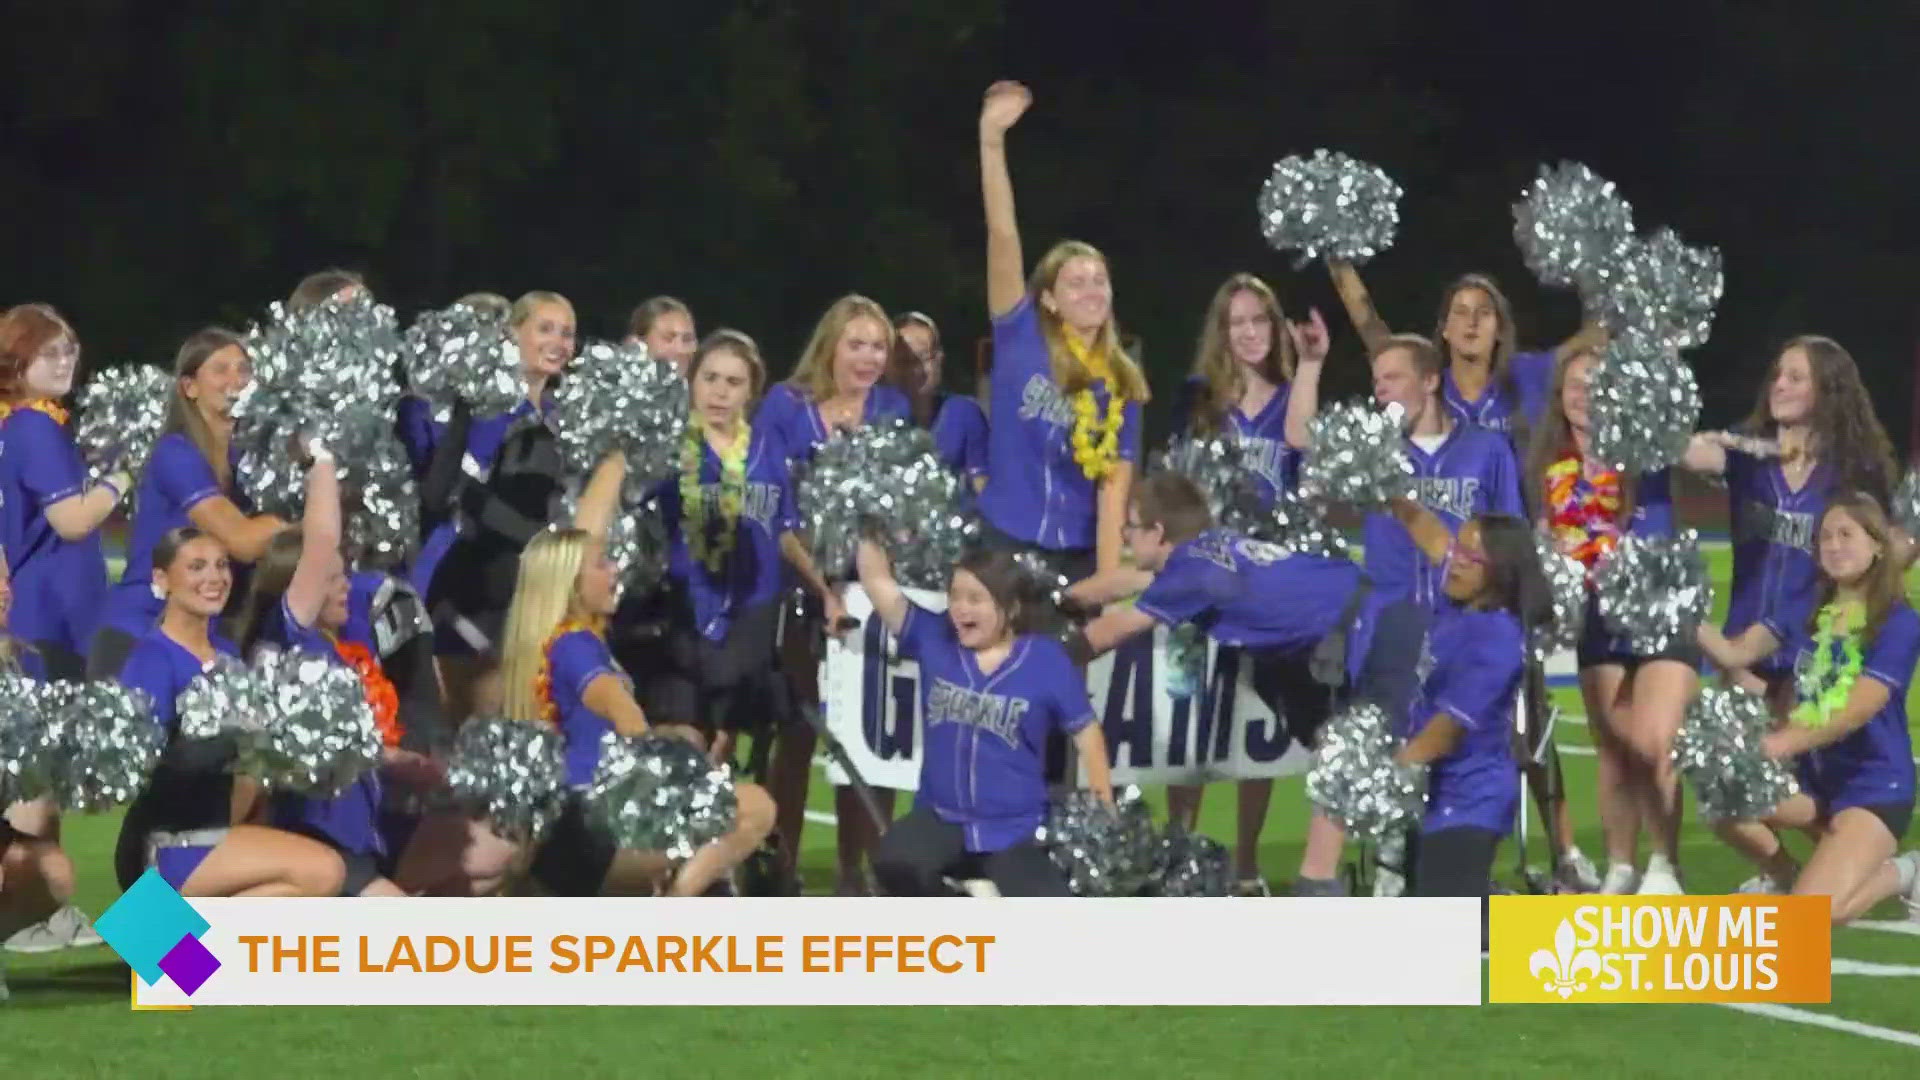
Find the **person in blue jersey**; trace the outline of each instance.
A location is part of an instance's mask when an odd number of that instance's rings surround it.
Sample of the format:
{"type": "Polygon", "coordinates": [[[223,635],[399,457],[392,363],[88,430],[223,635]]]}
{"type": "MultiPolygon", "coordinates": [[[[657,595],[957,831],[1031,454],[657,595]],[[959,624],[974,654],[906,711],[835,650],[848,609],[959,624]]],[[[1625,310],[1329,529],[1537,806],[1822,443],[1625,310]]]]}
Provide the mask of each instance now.
{"type": "MultiPolygon", "coordinates": [[[[1698,682],[1699,649],[1692,641],[1674,642],[1658,653],[1641,653],[1607,626],[1590,591],[1582,637],[1576,650],[1581,688],[1599,768],[1598,798],[1609,864],[1601,883],[1602,893],[1678,894],[1681,890],[1678,861],[1680,797],[1670,749],[1698,682]],[[1637,838],[1643,823],[1655,846],[1643,872],[1635,870],[1637,838]]],[[[1599,359],[1593,351],[1582,349],[1568,353],[1557,366],[1549,409],[1535,434],[1528,456],[1526,492],[1537,518],[1561,551],[1591,570],[1626,536],[1668,537],[1676,531],[1668,469],[1626,477],[1591,456],[1588,387],[1599,359]]]]}
{"type": "MultiPolygon", "coordinates": [[[[616,571],[605,553],[604,540],[625,474],[625,459],[616,453],[598,468],[582,495],[574,527],[544,530],[523,551],[504,638],[499,688],[507,719],[555,727],[562,735],[567,783],[577,792],[593,779],[604,734],[683,733],[698,746],[698,735],[679,725],[652,726],[634,696],[628,676],[614,662],[601,631],[617,605],[616,571]]],[[[623,849],[587,820],[577,800],[570,803],[533,856],[530,873],[544,889],[562,896],[651,895],[662,887],[673,896],[699,896],[717,886],[760,844],[772,827],[774,808],[763,788],[736,782],[738,809],[734,831],[704,846],[674,872],[663,853],[623,849]]]]}
{"type": "Polygon", "coordinates": [[[901,314],[894,319],[895,339],[888,380],[910,398],[913,422],[931,432],[939,457],[948,470],[965,479],[976,493],[986,478],[988,421],[978,399],[973,396],[946,393],[942,388],[945,356],[938,327],[931,317],[918,311],[901,314]]]}
{"type": "MultiPolygon", "coordinates": [[[[1837,492],[1860,491],[1889,504],[1896,473],[1894,454],[1851,356],[1837,343],[1825,337],[1801,336],[1786,342],[1770,367],[1753,411],[1740,430],[1746,439],[1705,432],[1691,439],[1681,465],[1696,473],[1723,478],[1727,486],[1733,554],[1730,596],[1722,631],[1735,639],[1760,624],[1778,640],[1792,640],[1791,628],[1811,605],[1818,577],[1813,535],[1828,499],[1837,492]]],[[[1781,649],[1765,657],[1741,682],[1768,695],[1778,714],[1786,714],[1792,699],[1791,657],[1781,649]]]]}
{"type": "Polygon", "coordinates": [[[32,644],[55,678],[78,679],[84,674],[84,659],[108,584],[100,528],[133,485],[129,475],[117,472],[91,484],[68,426],[69,415],[60,403],[71,391],[80,355],[79,339],[57,311],[43,304],[26,304],[0,315],[0,464],[0,529],[13,582],[12,632],[32,644]]]}
{"type": "MultiPolygon", "coordinates": [[[[1443,291],[1433,336],[1444,352],[1440,394],[1442,404],[1462,423],[1488,428],[1508,436],[1518,452],[1524,440],[1522,431],[1538,423],[1550,402],[1549,391],[1556,359],[1572,350],[1598,348],[1605,340],[1604,331],[1594,323],[1585,326],[1555,349],[1541,352],[1519,352],[1511,303],[1489,275],[1472,273],[1459,277],[1443,291]]],[[[1351,263],[1329,259],[1329,269],[1351,319],[1371,354],[1378,351],[1393,332],[1375,309],[1368,289],[1351,263]]]]}
{"type": "MultiPolygon", "coordinates": [[[[1311,749],[1333,709],[1336,692],[1377,705],[1395,717],[1404,713],[1416,686],[1413,675],[1424,629],[1411,601],[1376,591],[1359,567],[1347,559],[1295,553],[1215,527],[1204,496],[1187,477],[1158,472],[1135,487],[1127,528],[1131,563],[1071,587],[1069,597],[1084,605],[1108,604],[1127,596],[1138,596],[1132,605],[1109,606],[1069,638],[1069,651],[1078,660],[1090,659],[1155,626],[1195,625],[1221,646],[1240,647],[1251,662],[1251,684],[1257,696],[1294,739],[1311,749]]],[[[1334,896],[1346,892],[1337,875],[1345,831],[1317,809],[1310,816],[1307,840],[1294,890],[1297,895],[1334,896]]]]}
{"type": "Polygon", "coordinates": [[[1886,513],[1872,494],[1845,492],[1831,495],[1818,524],[1819,574],[1813,611],[1781,637],[1764,623],[1755,624],[1731,641],[1715,627],[1702,627],[1700,641],[1715,662],[1729,669],[1746,669],[1776,650],[1794,653],[1795,703],[1787,723],[1764,736],[1761,749],[1773,760],[1793,762],[1802,789],[1760,820],[1718,822],[1715,831],[1762,873],[1742,886],[1742,892],[1829,896],[1836,925],[1859,916],[1893,895],[1920,905],[1920,852],[1895,854],[1913,819],[1916,774],[1906,704],[1915,665],[1920,662],[1920,618],[1906,598],[1901,564],[1886,513]],[[1789,852],[1778,833],[1788,829],[1807,832],[1816,842],[1804,865],[1789,852]]]}
{"type": "Polygon", "coordinates": [[[1001,896],[1068,896],[1068,883],[1035,836],[1047,813],[1046,746],[1056,731],[1071,737],[1088,768],[1089,788],[1110,807],[1113,803],[1107,747],[1082,674],[1058,640],[1036,634],[1029,616],[1047,602],[1034,594],[1030,579],[1006,552],[977,551],[964,556],[953,570],[944,614],[909,602],[893,575],[886,552],[872,541],[862,541],[856,554],[860,581],[889,632],[898,640],[900,656],[918,663],[925,738],[914,809],[885,833],[874,861],[882,891],[893,896],[945,895],[943,879],[988,878],[1001,896]]]}
{"type": "Polygon", "coordinates": [[[1409,847],[1410,895],[1487,897],[1497,845],[1512,829],[1519,806],[1519,773],[1512,746],[1512,718],[1525,673],[1529,627],[1550,618],[1550,594],[1535,553],[1531,528],[1521,516],[1481,512],[1457,527],[1420,502],[1396,498],[1392,511],[1413,537],[1424,559],[1443,568],[1446,603],[1436,609],[1419,663],[1420,690],[1405,718],[1408,739],[1395,755],[1399,763],[1429,767],[1425,812],[1409,847]]]}
{"type": "Polygon", "coordinates": [[[150,866],[184,896],[335,896],[346,874],[340,858],[325,843],[255,823],[265,808],[256,782],[231,774],[235,747],[231,737],[187,738],[178,732],[177,699],[200,675],[223,663],[240,664],[238,649],[214,632],[213,623],[226,606],[233,580],[225,547],[215,538],[190,526],[169,531],[152,549],[152,585],[164,604],[160,618],[135,644],[115,678],[124,686],[145,692],[153,702],[154,720],[167,737],[166,748],[147,784],[123,818],[115,870],[124,890],[150,866]]]}
{"type": "Polygon", "coordinates": [[[692,311],[685,302],[672,296],[658,295],[644,300],[633,309],[628,318],[626,342],[644,344],[654,359],[671,365],[684,377],[699,340],[692,311]]]}
{"type": "Polygon", "coordinates": [[[162,537],[189,524],[218,542],[230,558],[249,564],[260,557],[271,537],[287,524],[273,515],[252,515],[250,500],[235,485],[231,403],[251,379],[251,368],[242,340],[230,331],[208,327],[186,338],[175,359],[175,378],[162,435],[154,445],[139,483],[121,580],[108,591],[87,656],[89,678],[111,679],[119,672],[131,648],[152,629],[164,605],[157,590],[153,552],[162,537]]]}
{"type": "MultiPolygon", "coordinates": [[[[783,449],[788,464],[811,460],[820,446],[838,434],[884,419],[911,419],[911,404],[906,394],[883,381],[893,344],[893,329],[885,311],[869,298],[849,294],[831,305],[817,325],[791,377],[770,389],[752,417],[753,430],[783,449]]],[[[841,633],[845,611],[837,589],[828,586],[825,577],[846,578],[852,567],[822,567],[813,580],[797,572],[791,577],[799,593],[780,630],[781,660],[794,705],[785,718],[773,752],[769,783],[780,812],[779,871],[793,884],[817,737],[801,711],[821,708],[817,677],[828,632],[841,633]]],[[[839,893],[868,893],[866,868],[880,831],[850,787],[841,787],[835,797],[839,859],[839,893]]],[[[874,789],[879,811],[890,821],[894,803],[890,790],[874,789]]]]}
{"type": "Polygon", "coordinates": [[[1006,135],[1032,102],[1026,86],[1001,81],[988,88],[978,124],[987,243],[987,298],[993,323],[988,478],[978,500],[989,544],[1012,551],[1037,550],[1075,581],[1120,565],[1128,493],[1140,455],[1141,410],[1150,393],[1141,367],[1123,350],[1113,313],[1113,290],[1106,258],[1091,245],[1069,239],[1050,248],[1027,277],[1006,152],[1006,135]]]}
{"type": "MultiPolygon", "coordinates": [[[[1318,405],[1319,382],[1328,348],[1327,331],[1317,309],[1301,325],[1287,321],[1272,287],[1251,273],[1232,274],[1215,292],[1203,322],[1192,370],[1177,406],[1177,429],[1183,436],[1228,438],[1238,443],[1264,502],[1270,504],[1296,483],[1299,452],[1309,443],[1308,425],[1318,405]]],[[[1269,891],[1259,869],[1259,841],[1271,800],[1271,779],[1242,780],[1237,786],[1236,890],[1246,895],[1267,895],[1269,891]]],[[[1169,818],[1190,830],[1196,827],[1203,789],[1196,785],[1173,785],[1168,788],[1169,818]]]]}
{"type": "Polygon", "coordinates": [[[507,322],[519,356],[527,395],[511,409],[489,417],[474,417],[464,408],[455,409],[448,423],[426,427],[429,488],[442,489],[441,477],[454,476],[446,496],[454,519],[439,526],[425,542],[411,572],[414,585],[425,596],[435,632],[449,719],[456,724],[470,714],[483,663],[478,658],[494,651],[512,592],[514,568],[522,548],[555,518],[564,492],[564,466],[552,425],[553,388],[574,356],[576,339],[575,311],[567,298],[544,290],[526,293],[513,304],[507,322]]]}

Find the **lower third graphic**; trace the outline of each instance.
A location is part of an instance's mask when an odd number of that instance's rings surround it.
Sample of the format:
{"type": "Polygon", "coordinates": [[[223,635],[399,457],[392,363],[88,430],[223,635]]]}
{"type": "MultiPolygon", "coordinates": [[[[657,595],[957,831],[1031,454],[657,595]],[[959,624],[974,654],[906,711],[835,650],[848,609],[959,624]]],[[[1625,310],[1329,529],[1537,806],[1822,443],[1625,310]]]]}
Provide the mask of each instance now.
{"type": "Polygon", "coordinates": [[[211,926],[156,870],[150,869],[95,921],[95,927],[102,937],[147,985],[155,984],[165,974],[188,996],[196,992],[220,967],[219,961],[199,940],[211,926]]]}

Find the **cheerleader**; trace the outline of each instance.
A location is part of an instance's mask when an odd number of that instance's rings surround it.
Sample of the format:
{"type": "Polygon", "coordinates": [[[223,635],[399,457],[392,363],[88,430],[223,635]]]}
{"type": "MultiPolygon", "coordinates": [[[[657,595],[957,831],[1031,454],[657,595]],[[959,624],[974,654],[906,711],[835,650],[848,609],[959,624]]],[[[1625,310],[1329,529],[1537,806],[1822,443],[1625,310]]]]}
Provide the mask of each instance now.
{"type": "MultiPolygon", "coordinates": [[[[96,944],[101,941],[84,915],[70,904],[75,880],[72,862],[61,847],[57,831],[58,817],[49,799],[31,803],[15,804],[0,821],[0,936],[9,952],[36,953],[96,944]]],[[[0,633],[0,669],[42,681],[48,675],[39,653],[9,634],[0,633]]],[[[6,628],[14,596],[5,560],[0,560],[0,631],[6,628]]],[[[4,964],[0,962],[0,1003],[7,999],[4,964]]]]}
{"type": "MultiPolygon", "coordinates": [[[[890,381],[911,399],[913,421],[931,432],[941,461],[950,471],[966,480],[975,492],[985,484],[988,422],[977,398],[943,392],[944,353],[938,328],[930,316],[914,311],[894,319],[896,337],[890,381]]],[[[985,390],[976,386],[976,395],[983,395],[985,390]]]]}
{"type": "MultiPolygon", "coordinates": [[[[1771,366],[1740,438],[1705,432],[1692,438],[1681,464],[1693,472],[1725,479],[1728,491],[1732,544],[1731,596],[1723,628],[1724,637],[1736,639],[1758,625],[1778,641],[1792,640],[1797,615],[1811,607],[1818,571],[1814,550],[1815,528],[1828,499],[1837,492],[1864,491],[1885,505],[1890,501],[1895,472],[1893,452],[1849,353],[1827,337],[1801,336],[1786,343],[1771,366]],[[1777,456],[1753,445],[1755,439],[1773,443],[1777,456]]],[[[1790,657],[1775,649],[1740,681],[1768,696],[1778,714],[1785,715],[1791,704],[1793,685],[1790,657]]]]}
{"type": "MultiPolygon", "coordinates": [[[[592,781],[604,734],[635,736],[653,730],[633,696],[629,679],[614,663],[599,630],[617,606],[615,574],[602,543],[624,476],[624,459],[616,454],[599,467],[581,498],[576,528],[543,530],[524,550],[506,627],[500,680],[508,719],[557,726],[563,738],[568,783],[578,790],[592,781]]],[[[557,895],[651,895],[670,867],[664,854],[615,848],[612,839],[589,825],[578,802],[571,803],[534,856],[530,872],[543,887],[557,895]]],[[[761,787],[737,784],[737,825],[730,834],[701,848],[673,877],[667,891],[674,896],[698,896],[715,886],[758,846],[772,826],[774,807],[761,787]]]]}
{"type": "MultiPolygon", "coordinates": [[[[808,460],[832,436],[882,419],[910,417],[911,405],[905,394],[881,381],[893,344],[892,326],[883,309],[865,297],[851,294],[835,302],[821,318],[792,377],[770,390],[754,415],[753,428],[784,448],[789,463],[808,460]]],[[[797,861],[816,740],[814,729],[797,711],[819,707],[817,678],[826,632],[844,633],[845,611],[838,594],[821,575],[843,575],[852,568],[822,568],[810,577],[800,575],[808,598],[800,604],[801,615],[782,628],[782,664],[797,702],[777,740],[772,763],[773,796],[780,809],[781,869],[791,883],[797,881],[797,861]]],[[[864,868],[880,831],[850,787],[835,790],[841,894],[858,895],[868,893],[864,868]]],[[[891,790],[874,789],[879,811],[890,821],[894,804],[891,790]]]]}
{"type": "Polygon", "coordinates": [[[1112,312],[1112,289],[1105,257],[1088,244],[1067,240],[1048,250],[1027,280],[1004,138],[1032,102],[1030,92],[1018,83],[1000,81],[988,89],[980,117],[980,152],[987,237],[987,290],[994,342],[987,482],[979,498],[989,543],[1006,550],[1040,549],[1075,580],[1119,566],[1128,493],[1138,455],[1141,405],[1149,397],[1145,376],[1121,347],[1112,312]]]}
{"type": "Polygon", "coordinates": [[[251,515],[251,502],[234,484],[234,468],[238,454],[231,441],[233,423],[229,405],[252,378],[242,339],[225,329],[209,328],[194,333],[182,345],[175,362],[175,381],[162,434],[152,449],[139,485],[123,573],[107,594],[88,654],[88,678],[111,679],[118,675],[131,649],[153,629],[163,607],[154,552],[162,537],[189,525],[222,548],[222,557],[249,564],[260,557],[271,537],[287,524],[273,515],[251,515]]]}
{"type": "MultiPolygon", "coordinates": [[[[1295,484],[1298,454],[1309,444],[1308,426],[1317,407],[1319,381],[1328,347],[1327,329],[1316,309],[1304,325],[1288,322],[1271,287],[1251,273],[1232,275],[1214,294],[1202,326],[1192,373],[1183,387],[1180,430],[1193,437],[1227,436],[1239,445],[1265,505],[1272,503],[1295,484]]],[[[1238,785],[1236,863],[1237,891],[1244,895],[1270,895],[1258,865],[1259,840],[1271,799],[1272,780],[1242,780],[1238,785]]],[[[1169,817],[1191,831],[1197,822],[1203,789],[1197,785],[1173,785],[1168,788],[1169,817]]]]}
{"type": "Polygon", "coordinates": [[[1907,601],[1893,531],[1877,499],[1860,491],[1830,494],[1818,525],[1817,607],[1803,624],[1796,618],[1785,639],[1764,622],[1753,624],[1732,641],[1711,625],[1700,629],[1700,642],[1715,662],[1730,670],[1746,669],[1795,640],[1795,702],[1788,723],[1764,736],[1761,748],[1770,759],[1794,762],[1802,789],[1760,820],[1717,822],[1718,834],[1762,873],[1742,886],[1741,892],[1829,896],[1835,924],[1847,922],[1894,895],[1920,905],[1920,853],[1895,854],[1914,816],[1915,771],[1906,707],[1909,684],[1920,655],[1920,618],[1907,601]],[[1815,847],[1804,866],[1795,860],[1777,835],[1781,829],[1800,829],[1815,838],[1815,847]]]}
{"type": "Polygon", "coordinates": [[[1058,641],[1033,632],[1029,617],[1043,601],[1021,597],[1027,578],[1007,553],[980,551],[964,557],[954,568],[944,615],[909,602],[895,580],[883,549],[866,540],[857,549],[858,578],[903,656],[919,664],[925,736],[915,808],[884,835],[874,861],[880,888],[894,896],[946,895],[943,878],[987,877],[1002,896],[1068,896],[1071,890],[1035,836],[1049,806],[1045,767],[1047,739],[1056,731],[1071,736],[1087,768],[1090,788],[1108,807],[1113,805],[1107,748],[1081,672],[1058,641]]]}
{"type": "Polygon", "coordinates": [[[670,363],[684,376],[697,345],[694,319],[690,308],[681,300],[665,295],[649,298],[638,305],[629,316],[626,339],[628,343],[644,344],[655,359],[670,363]]]}
{"type": "MultiPolygon", "coordinates": [[[[1298,742],[1312,749],[1333,707],[1336,689],[1383,708],[1389,716],[1402,716],[1413,696],[1423,623],[1410,600],[1384,595],[1349,559],[1300,554],[1214,527],[1205,498],[1188,478],[1162,472],[1147,478],[1132,494],[1127,534],[1132,563],[1073,586],[1069,597],[1083,604],[1106,604],[1137,593],[1132,606],[1110,606],[1069,639],[1069,650],[1079,659],[1090,659],[1153,627],[1195,625],[1220,645],[1241,648],[1250,661],[1252,689],[1298,742]]],[[[1346,893],[1337,873],[1345,832],[1316,808],[1311,817],[1295,895],[1336,896],[1346,893]]]]}
{"type": "Polygon", "coordinates": [[[152,697],[155,722],[166,735],[167,747],[152,776],[123,819],[115,865],[122,889],[129,888],[145,866],[154,867],[173,888],[190,897],[251,896],[336,896],[346,875],[340,858],[325,843],[254,823],[261,806],[257,784],[229,772],[235,751],[231,738],[191,739],[179,735],[176,699],[197,677],[224,661],[239,664],[239,650],[214,632],[213,623],[226,605],[233,581],[226,549],[216,538],[190,526],[171,530],[151,548],[151,584],[163,607],[157,622],[135,643],[118,675],[118,682],[152,697]]]}
{"type": "MultiPolygon", "coordinates": [[[[1601,893],[1677,894],[1682,892],[1678,867],[1679,794],[1671,760],[1671,743],[1697,685],[1698,648],[1691,642],[1673,643],[1660,653],[1637,654],[1627,639],[1610,633],[1590,593],[1577,654],[1582,695],[1598,761],[1600,814],[1610,862],[1600,888],[1601,893]],[[1656,846],[1642,875],[1635,872],[1636,835],[1644,822],[1656,846]]],[[[1667,469],[1626,478],[1590,457],[1588,385],[1598,361],[1593,351],[1582,349],[1568,353],[1557,366],[1548,410],[1532,442],[1527,470],[1528,491],[1561,551],[1591,569],[1627,535],[1670,537],[1676,529],[1667,469]]]]}
{"type": "Polygon", "coordinates": [[[527,394],[512,410],[477,419],[461,406],[446,424],[413,425],[402,431],[415,460],[429,460],[427,488],[440,490],[456,521],[440,524],[425,542],[413,568],[413,586],[426,597],[435,632],[449,720],[456,724],[470,714],[481,667],[477,657],[493,650],[510,599],[519,552],[553,519],[563,492],[563,464],[552,428],[552,389],[575,354],[575,318],[571,303],[556,293],[537,291],[524,294],[512,307],[507,323],[518,351],[527,394]],[[439,477],[458,478],[440,485],[439,477]]]}

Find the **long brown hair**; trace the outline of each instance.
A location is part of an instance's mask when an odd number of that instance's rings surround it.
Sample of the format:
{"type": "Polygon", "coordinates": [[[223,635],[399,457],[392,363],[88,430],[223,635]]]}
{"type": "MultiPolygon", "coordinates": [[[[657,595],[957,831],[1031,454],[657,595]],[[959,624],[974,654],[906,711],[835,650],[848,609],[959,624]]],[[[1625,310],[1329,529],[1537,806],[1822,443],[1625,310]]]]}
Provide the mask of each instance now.
{"type": "Polygon", "coordinates": [[[847,325],[857,318],[870,318],[880,326],[885,339],[884,343],[890,355],[896,336],[893,325],[884,309],[875,301],[857,294],[849,294],[834,302],[820,319],[795,369],[786,382],[802,392],[807,399],[817,403],[833,398],[835,391],[833,363],[838,344],[847,325]]]}
{"type": "Polygon", "coordinates": [[[1446,325],[1451,306],[1458,294],[1469,289],[1483,291],[1493,304],[1496,316],[1496,335],[1490,359],[1488,386],[1497,388],[1503,399],[1511,404],[1515,421],[1520,419],[1519,392],[1511,370],[1512,355],[1517,351],[1517,331],[1509,300],[1492,277],[1481,273],[1467,273],[1453,281],[1443,293],[1438,312],[1433,336],[1449,368],[1454,360],[1451,346],[1446,340],[1446,325]]]}
{"type": "Polygon", "coordinates": [[[245,355],[245,343],[236,333],[219,327],[208,327],[193,333],[183,343],[176,357],[167,413],[162,434],[184,433],[201,452],[224,490],[231,482],[229,462],[218,446],[213,431],[195,404],[182,390],[181,384],[195,377],[208,359],[226,348],[239,348],[245,355]]]}
{"type": "Polygon", "coordinates": [[[70,325],[52,306],[42,303],[26,303],[9,308],[0,317],[0,401],[15,402],[25,395],[24,381],[27,370],[45,346],[64,337],[73,342],[77,351],[79,342],[70,325]]]}
{"type": "Polygon", "coordinates": [[[1196,346],[1192,374],[1201,380],[1205,388],[1192,417],[1191,428],[1196,435],[1218,432],[1244,392],[1246,378],[1239,360],[1232,354],[1229,338],[1230,307],[1234,297],[1244,292],[1256,298],[1271,325],[1271,347],[1258,366],[1261,376],[1277,388],[1286,385],[1293,375],[1297,361],[1283,311],[1273,289],[1259,277],[1245,272],[1232,275],[1217,289],[1209,305],[1196,346]]]}
{"type": "Polygon", "coordinates": [[[1830,465],[1835,489],[1864,492],[1883,502],[1890,500],[1897,469],[1890,440],[1880,422],[1851,355],[1834,340],[1817,334],[1794,337],[1781,346],[1761,383],[1754,409],[1744,424],[1749,433],[1765,438],[1777,437],[1778,425],[1770,413],[1770,389],[1778,377],[1787,353],[1799,348],[1806,355],[1814,390],[1810,423],[1813,453],[1830,465]]]}
{"type": "MultiPolygon", "coordinates": [[[[1036,265],[1028,282],[1028,295],[1035,308],[1042,334],[1048,348],[1052,376],[1062,394],[1074,394],[1090,385],[1090,374],[1073,356],[1066,343],[1064,326],[1058,314],[1046,310],[1039,300],[1042,293],[1052,290],[1065,264],[1075,258],[1088,258],[1099,262],[1103,268],[1110,266],[1104,255],[1090,244],[1075,239],[1056,243],[1036,265]]],[[[1150,398],[1148,383],[1141,369],[1124,349],[1116,319],[1110,312],[1106,322],[1097,333],[1093,346],[1105,352],[1116,385],[1110,389],[1128,401],[1147,402],[1150,398]]]]}
{"type": "MultiPolygon", "coordinates": [[[[1880,547],[1879,554],[1863,576],[1860,584],[1866,607],[1866,618],[1861,634],[1862,643],[1871,643],[1896,605],[1905,599],[1904,574],[1900,559],[1896,557],[1889,520],[1879,501],[1866,492],[1855,490],[1833,496],[1818,522],[1822,527],[1827,518],[1837,512],[1847,513],[1880,547]]],[[[1833,602],[1839,586],[1822,565],[1820,569],[1818,601],[1809,616],[1808,631],[1816,630],[1820,609],[1833,602]]],[[[1819,544],[1817,526],[1814,543],[1819,544]]]]}
{"type": "Polygon", "coordinates": [[[280,530],[271,537],[261,558],[254,564],[247,594],[242,607],[234,621],[233,639],[244,657],[249,655],[257,641],[270,609],[281,601],[291,584],[298,567],[303,547],[303,529],[296,525],[280,530]]]}
{"type": "MultiPolygon", "coordinates": [[[[1579,453],[1564,407],[1564,393],[1570,369],[1579,362],[1599,363],[1599,354],[1591,349],[1577,349],[1556,360],[1550,391],[1542,411],[1542,419],[1528,444],[1523,495],[1530,514],[1535,519],[1545,518],[1552,510],[1546,506],[1546,474],[1553,465],[1566,456],[1579,453]]],[[[1639,477],[1629,474],[1620,477],[1621,504],[1617,520],[1623,530],[1633,513],[1639,477]]]]}

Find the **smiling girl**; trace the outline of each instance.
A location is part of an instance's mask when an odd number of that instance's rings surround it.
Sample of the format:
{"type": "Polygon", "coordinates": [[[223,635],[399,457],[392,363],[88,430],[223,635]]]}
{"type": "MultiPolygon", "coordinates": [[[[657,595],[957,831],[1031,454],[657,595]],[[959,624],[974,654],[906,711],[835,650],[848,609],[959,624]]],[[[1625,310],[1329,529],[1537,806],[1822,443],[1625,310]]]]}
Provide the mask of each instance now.
{"type": "MultiPolygon", "coordinates": [[[[1722,838],[1763,871],[1741,891],[1830,896],[1835,924],[1853,919],[1893,895],[1920,903],[1920,853],[1895,854],[1912,820],[1916,770],[1906,712],[1907,691],[1920,653],[1920,618],[1907,601],[1889,522],[1876,499],[1862,492],[1833,495],[1819,521],[1817,608],[1801,630],[1794,662],[1795,703],[1788,723],[1765,736],[1761,748],[1771,759],[1794,762],[1802,790],[1759,821],[1722,821],[1715,826],[1722,838]],[[1795,828],[1815,837],[1815,848],[1803,866],[1788,852],[1777,832],[1795,828]]],[[[1783,648],[1783,640],[1764,623],[1751,625],[1734,641],[1709,625],[1700,629],[1700,643],[1716,662],[1730,669],[1746,668],[1783,648]]]]}

